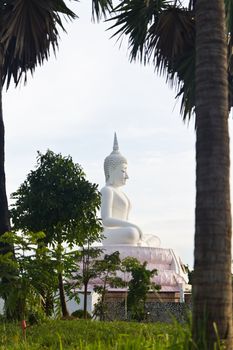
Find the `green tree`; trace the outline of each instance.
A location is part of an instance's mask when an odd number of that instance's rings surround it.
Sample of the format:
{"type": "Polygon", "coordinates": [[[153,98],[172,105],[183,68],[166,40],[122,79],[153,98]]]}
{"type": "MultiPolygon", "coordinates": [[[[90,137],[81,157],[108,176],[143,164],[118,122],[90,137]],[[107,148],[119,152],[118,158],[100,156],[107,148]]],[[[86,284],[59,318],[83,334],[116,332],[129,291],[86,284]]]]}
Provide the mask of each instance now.
{"type": "MultiPolygon", "coordinates": [[[[58,46],[58,28],[65,30],[62,22],[61,15],[71,19],[75,19],[75,14],[68,8],[63,0],[6,0],[0,2],[0,98],[0,236],[10,230],[10,225],[5,180],[5,136],[2,106],[2,89],[5,83],[7,89],[12,79],[17,86],[22,76],[26,84],[28,70],[32,75],[37,65],[43,64],[49,57],[51,47],[55,53],[58,46]]],[[[0,245],[2,253],[12,249],[7,243],[0,245]]]]}
{"type": "Polygon", "coordinates": [[[141,264],[136,258],[128,257],[122,261],[122,266],[123,270],[131,274],[131,278],[128,284],[127,307],[131,314],[132,319],[134,319],[138,321],[142,321],[145,317],[146,313],[145,310],[145,306],[147,295],[149,291],[157,291],[161,288],[150,280],[158,273],[156,269],[151,270],[147,269],[147,261],[141,264]]]}
{"type": "Polygon", "coordinates": [[[90,247],[90,245],[86,246],[88,247],[83,247],[82,250],[81,262],[82,264],[82,283],[84,287],[84,319],[88,318],[87,317],[87,303],[88,289],[88,285],[91,279],[97,277],[98,273],[97,269],[95,267],[95,261],[94,259],[98,258],[102,252],[102,250],[98,248],[94,247],[90,247]]]}
{"type": "Polygon", "coordinates": [[[207,348],[211,347],[216,338],[214,324],[216,324],[220,339],[226,342],[228,350],[233,348],[232,333],[232,297],[231,274],[231,222],[229,176],[229,149],[228,118],[229,110],[232,105],[233,67],[232,51],[233,35],[233,11],[232,0],[191,0],[186,8],[184,1],[152,0],[145,1],[137,0],[122,0],[114,9],[115,13],[111,19],[116,21],[111,28],[115,30],[114,36],[128,35],[129,39],[130,55],[131,60],[138,59],[146,64],[150,61],[154,62],[156,72],[165,74],[167,80],[178,88],[177,96],[181,98],[181,111],[184,117],[190,117],[192,112],[196,112],[196,132],[197,136],[196,147],[196,183],[197,191],[196,195],[195,226],[195,268],[193,280],[193,334],[196,342],[199,338],[201,329],[207,339],[207,348]]]}
{"type": "Polygon", "coordinates": [[[103,283],[94,286],[94,291],[100,294],[97,302],[95,306],[94,315],[100,317],[100,320],[105,320],[107,311],[106,299],[106,295],[109,287],[120,287],[124,286],[124,282],[121,278],[117,276],[117,272],[121,270],[121,264],[120,255],[118,251],[117,251],[109,255],[105,254],[103,259],[95,261],[94,268],[96,274],[103,283]]]}
{"type": "Polygon", "coordinates": [[[43,155],[38,152],[37,163],[36,169],[30,172],[24,182],[12,196],[15,201],[11,210],[11,215],[13,224],[15,230],[22,230],[22,232],[36,232],[41,231],[45,233],[45,237],[43,240],[46,244],[52,246],[58,264],[57,268],[58,284],[61,306],[63,316],[68,316],[68,311],[66,305],[63,278],[66,262],[71,254],[67,254],[67,249],[73,250],[75,245],[83,245],[86,241],[87,237],[91,237],[93,241],[99,238],[102,228],[100,221],[97,216],[97,212],[100,206],[100,194],[97,189],[97,184],[92,184],[86,180],[85,175],[80,165],[74,163],[70,156],[64,157],[60,154],[56,154],[49,150],[43,155]]]}
{"type": "MultiPolygon", "coordinates": [[[[88,285],[90,281],[98,276],[98,270],[95,266],[95,261],[101,254],[104,251],[98,247],[93,247],[89,241],[79,249],[76,253],[76,260],[75,269],[71,273],[71,277],[74,282],[72,285],[72,291],[77,285],[79,289],[84,288],[83,295],[84,299],[83,314],[83,318],[86,319],[88,318],[87,307],[88,289],[88,285]],[[79,267],[77,263],[77,262],[79,262],[79,267]]],[[[76,297],[76,293],[71,291],[71,297],[76,297]]],[[[102,237],[100,235],[100,240],[102,237]]]]}
{"type": "Polygon", "coordinates": [[[3,243],[14,245],[14,254],[10,252],[0,255],[0,262],[1,266],[0,273],[0,297],[6,300],[4,307],[5,309],[5,314],[8,319],[17,319],[22,320],[29,317],[30,314],[39,315],[42,317],[45,312],[44,297],[42,292],[46,289],[51,288],[55,293],[55,289],[57,286],[57,279],[54,273],[56,262],[54,261],[52,266],[50,257],[51,253],[47,247],[38,246],[38,242],[44,237],[44,232],[33,233],[29,232],[23,236],[22,233],[8,232],[3,235],[0,238],[3,243]]]}

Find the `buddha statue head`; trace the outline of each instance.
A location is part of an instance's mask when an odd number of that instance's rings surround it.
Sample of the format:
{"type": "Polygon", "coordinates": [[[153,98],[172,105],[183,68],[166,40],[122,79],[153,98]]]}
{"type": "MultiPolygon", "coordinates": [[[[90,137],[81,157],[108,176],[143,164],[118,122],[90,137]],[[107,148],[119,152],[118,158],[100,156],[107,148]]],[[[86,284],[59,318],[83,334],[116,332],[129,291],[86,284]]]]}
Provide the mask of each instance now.
{"type": "Polygon", "coordinates": [[[106,183],[108,185],[112,185],[117,187],[120,186],[124,185],[126,181],[127,178],[128,180],[127,169],[127,161],[125,157],[120,154],[118,143],[116,134],[115,132],[114,137],[113,150],[110,155],[105,158],[104,163],[104,168],[106,183]]]}

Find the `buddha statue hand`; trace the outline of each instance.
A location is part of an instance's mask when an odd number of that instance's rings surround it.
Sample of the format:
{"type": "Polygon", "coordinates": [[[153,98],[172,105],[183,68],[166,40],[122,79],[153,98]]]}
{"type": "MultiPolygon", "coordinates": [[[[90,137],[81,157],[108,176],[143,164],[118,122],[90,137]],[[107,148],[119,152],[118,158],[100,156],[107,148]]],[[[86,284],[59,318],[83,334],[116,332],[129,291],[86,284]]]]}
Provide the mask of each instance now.
{"type": "Polygon", "coordinates": [[[139,236],[139,242],[143,240],[143,235],[142,231],[137,225],[133,224],[131,225],[136,228],[138,230],[139,236]]]}

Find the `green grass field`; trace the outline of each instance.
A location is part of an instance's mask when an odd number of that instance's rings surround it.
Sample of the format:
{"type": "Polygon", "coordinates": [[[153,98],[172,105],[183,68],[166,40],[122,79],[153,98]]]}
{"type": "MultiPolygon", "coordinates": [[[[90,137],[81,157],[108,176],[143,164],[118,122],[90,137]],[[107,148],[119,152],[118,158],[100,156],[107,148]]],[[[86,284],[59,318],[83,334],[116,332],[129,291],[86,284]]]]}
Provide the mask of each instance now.
{"type": "Polygon", "coordinates": [[[190,330],[188,326],[175,323],[170,325],[159,323],[150,324],[119,322],[106,322],[75,320],[70,321],[50,321],[43,324],[29,327],[26,332],[26,339],[24,339],[20,325],[4,324],[0,324],[0,350],[41,350],[45,349],[58,350],[139,350],[158,350],[169,349],[174,350],[183,349],[187,349],[190,344],[190,330]]]}

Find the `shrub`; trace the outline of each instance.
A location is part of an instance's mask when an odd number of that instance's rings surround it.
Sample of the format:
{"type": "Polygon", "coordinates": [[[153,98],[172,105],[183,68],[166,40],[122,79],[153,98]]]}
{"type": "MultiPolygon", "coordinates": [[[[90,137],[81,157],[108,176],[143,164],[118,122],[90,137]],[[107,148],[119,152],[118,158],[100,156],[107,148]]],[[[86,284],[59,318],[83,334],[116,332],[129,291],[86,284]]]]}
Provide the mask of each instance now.
{"type": "MultiPolygon", "coordinates": [[[[71,314],[73,316],[81,319],[84,318],[84,310],[80,309],[79,309],[75,311],[71,314]]],[[[87,319],[91,319],[91,317],[90,313],[87,312],[87,319]]]]}

